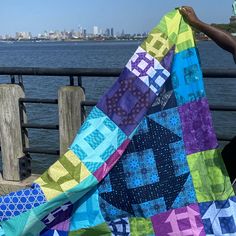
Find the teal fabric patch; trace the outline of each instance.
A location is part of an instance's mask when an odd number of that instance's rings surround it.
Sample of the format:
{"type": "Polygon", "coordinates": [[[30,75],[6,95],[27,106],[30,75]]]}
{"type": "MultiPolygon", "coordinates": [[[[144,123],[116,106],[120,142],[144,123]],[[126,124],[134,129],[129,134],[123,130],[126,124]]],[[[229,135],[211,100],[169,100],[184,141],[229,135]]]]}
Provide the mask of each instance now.
{"type": "Polygon", "coordinates": [[[190,48],[188,49],[176,54],[173,62],[171,75],[172,77],[172,83],[174,90],[177,102],[178,105],[182,105],[190,102],[199,100],[201,98],[206,96],[203,81],[203,77],[200,66],[199,61],[197,50],[196,48],[190,48]]]}
{"type": "Polygon", "coordinates": [[[83,162],[90,172],[94,173],[99,167],[103,165],[105,161],[106,161],[127,138],[127,137],[115,123],[99,109],[95,106],[86,120],[82,127],[82,132],[80,131],[76,137],[70,148],[83,162]]]}
{"type": "Polygon", "coordinates": [[[84,228],[92,227],[101,224],[105,222],[105,221],[102,215],[99,205],[98,196],[98,191],[96,187],[95,189],[86,194],[85,196],[74,205],[75,209],[75,210],[71,219],[70,230],[71,231],[75,231],[84,228]]]}
{"type": "Polygon", "coordinates": [[[64,193],[45,203],[41,205],[19,215],[6,221],[1,222],[1,225],[6,235],[9,236],[23,235],[38,236],[45,226],[41,220],[46,216],[53,210],[69,201],[72,203],[76,202],[81,198],[89,191],[98,184],[97,179],[91,175],[88,177],[78,185],[64,193]],[[16,225],[18,227],[12,227],[16,225]]]}

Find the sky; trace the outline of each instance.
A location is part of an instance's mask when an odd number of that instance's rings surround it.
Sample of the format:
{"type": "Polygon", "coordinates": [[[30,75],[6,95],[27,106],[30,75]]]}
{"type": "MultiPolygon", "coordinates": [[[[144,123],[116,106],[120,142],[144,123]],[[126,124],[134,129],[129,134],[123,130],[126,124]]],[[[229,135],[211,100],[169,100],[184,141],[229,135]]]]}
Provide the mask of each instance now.
{"type": "Polygon", "coordinates": [[[87,32],[92,32],[92,26],[97,26],[104,29],[113,27],[115,32],[120,32],[124,29],[125,33],[141,33],[150,31],[159,21],[164,14],[176,7],[184,5],[192,6],[200,19],[208,23],[229,23],[229,18],[232,14],[232,6],[233,0],[145,0],[0,0],[0,35],[9,34],[13,35],[17,32],[25,31],[30,32],[34,35],[44,32],[44,30],[78,30],[79,25],[87,29],[87,32]]]}

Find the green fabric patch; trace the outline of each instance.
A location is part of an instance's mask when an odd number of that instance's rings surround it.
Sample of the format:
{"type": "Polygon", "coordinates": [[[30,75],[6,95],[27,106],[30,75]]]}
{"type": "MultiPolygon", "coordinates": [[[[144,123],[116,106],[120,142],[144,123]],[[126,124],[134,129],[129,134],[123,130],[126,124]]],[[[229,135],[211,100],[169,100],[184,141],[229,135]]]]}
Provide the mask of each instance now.
{"type": "Polygon", "coordinates": [[[85,229],[82,229],[77,231],[73,231],[69,233],[69,236],[110,236],[112,235],[111,232],[110,228],[106,225],[108,224],[102,223],[104,224],[101,224],[97,226],[85,229]]]}
{"type": "Polygon", "coordinates": [[[152,223],[150,219],[138,218],[131,218],[129,219],[130,225],[131,236],[154,236],[155,234],[153,228],[152,223]]]}
{"type": "Polygon", "coordinates": [[[234,192],[230,182],[230,180],[227,172],[222,158],[219,150],[210,150],[207,151],[196,153],[188,156],[187,158],[195,189],[198,202],[203,202],[219,200],[225,200],[232,196],[234,196],[234,192]]]}

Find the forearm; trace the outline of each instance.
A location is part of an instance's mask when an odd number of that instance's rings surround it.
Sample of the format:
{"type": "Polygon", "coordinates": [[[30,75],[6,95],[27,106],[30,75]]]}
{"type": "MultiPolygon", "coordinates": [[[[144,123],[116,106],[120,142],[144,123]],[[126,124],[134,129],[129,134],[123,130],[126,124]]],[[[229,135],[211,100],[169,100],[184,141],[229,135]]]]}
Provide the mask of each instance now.
{"type": "Polygon", "coordinates": [[[235,57],[236,53],[236,40],[228,33],[215,27],[205,23],[199,20],[193,26],[200,31],[204,33],[210,38],[213,40],[222,48],[233,54],[235,57]]]}

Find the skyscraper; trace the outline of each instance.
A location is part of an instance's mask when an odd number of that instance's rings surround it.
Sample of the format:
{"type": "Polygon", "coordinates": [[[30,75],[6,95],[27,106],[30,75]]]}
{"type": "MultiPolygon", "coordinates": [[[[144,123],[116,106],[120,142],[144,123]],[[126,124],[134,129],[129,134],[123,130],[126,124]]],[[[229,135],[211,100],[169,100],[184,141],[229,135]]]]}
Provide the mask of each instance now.
{"type": "Polygon", "coordinates": [[[99,32],[98,26],[93,26],[93,35],[98,35],[98,30],[99,32]]]}
{"type": "Polygon", "coordinates": [[[114,28],[111,28],[111,36],[114,37],[114,28]]]}

